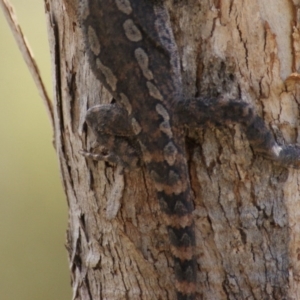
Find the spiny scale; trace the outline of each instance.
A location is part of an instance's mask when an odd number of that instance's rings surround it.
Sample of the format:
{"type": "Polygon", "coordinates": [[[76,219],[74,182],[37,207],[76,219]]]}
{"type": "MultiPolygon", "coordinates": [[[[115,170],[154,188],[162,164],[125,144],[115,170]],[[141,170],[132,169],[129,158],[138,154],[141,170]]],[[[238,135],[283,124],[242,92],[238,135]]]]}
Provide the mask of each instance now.
{"type": "MultiPolygon", "coordinates": [[[[177,48],[170,25],[168,13],[161,1],[141,0],[87,0],[87,5],[83,14],[83,25],[91,67],[96,76],[107,88],[118,102],[122,103],[128,114],[129,121],[142,151],[143,160],[153,180],[169,234],[172,253],[174,257],[174,266],[178,299],[195,299],[196,281],[196,260],[194,254],[195,241],[194,224],[192,215],[193,207],[193,198],[190,185],[184,145],[184,139],[183,132],[174,125],[174,114],[172,110],[175,103],[181,100],[181,80],[177,48]]],[[[97,110],[89,114],[87,122],[93,128],[92,120],[98,117],[97,110]]]]}

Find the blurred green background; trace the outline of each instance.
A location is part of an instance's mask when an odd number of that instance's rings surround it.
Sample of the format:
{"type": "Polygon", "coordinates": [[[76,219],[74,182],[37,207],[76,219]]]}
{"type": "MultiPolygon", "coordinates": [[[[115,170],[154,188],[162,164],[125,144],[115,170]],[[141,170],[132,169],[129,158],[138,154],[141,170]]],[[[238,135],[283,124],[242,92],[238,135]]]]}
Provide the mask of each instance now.
{"type": "MultiPolygon", "coordinates": [[[[67,221],[67,207],[60,181],[58,163],[52,143],[52,133],[45,109],[6,22],[3,14],[0,8],[0,170],[0,300],[64,300],[71,299],[71,292],[68,266],[67,253],[64,246],[67,221]]],[[[11,0],[17,14],[18,20],[31,47],[41,71],[43,79],[52,98],[49,50],[44,10],[44,1],[38,0],[11,0]]]]}

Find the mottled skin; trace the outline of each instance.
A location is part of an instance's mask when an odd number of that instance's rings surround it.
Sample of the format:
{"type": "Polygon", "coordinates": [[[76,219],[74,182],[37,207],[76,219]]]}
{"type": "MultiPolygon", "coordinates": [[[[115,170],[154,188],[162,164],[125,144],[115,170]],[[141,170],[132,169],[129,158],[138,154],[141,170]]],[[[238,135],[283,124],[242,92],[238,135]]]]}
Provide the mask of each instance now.
{"type": "Polygon", "coordinates": [[[144,164],[152,178],[168,230],[172,253],[174,257],[175,285],[178,299],[196,299],[196,279],[197,265],[194,251],[195,243],[194,224],[192,214],[194,206],[186,158],[183,126],[198,127],[210,122],[216,124],[220,123],[235,122],[241,124],[251,144],[256,151],[286,166],[299,166],[299,148],[295,146],[282,147],[277,145],[273,137],[263,122],[255,113],[251,106],[245,103],[233,100],[203,98],[183,100],[179,60],[177,48],[169,22],[168,13],[162,1],[146,0],[85,0],[83,5],[82,22],[87,51],[91,67],[95,75],[111,93],[117,103],[109,105],[100,105],[93,107],[87,112],[86,121],[96,135],[99,147],[91,153],[82,151],[85,156],[98,160],[102,160],[121,164],[129,169],[144,164]]]}
{"type": "MultiPolygon", "coordinates": [[[[169,233],[172,251],[174,255],[174,266],[178,299],[191,299],[195,298],[196,268],[196,262],[193,249],[195,242],[194,225],[192,216],[193,206],[193,196],[191,190],[185,152],[183,129],[175,126],[173,106],[182,99],[180,71],[177,49],[170,26],[166,9],[157,2],[140,0],[122,1],[106,0],[104,1],[87,1],[89,8],[83,12],[83,27],[87,41],[88,53],[91,66],[96,76],[108,89],[119,104],[123,103],[127,111],[129,123],[135,135],[142,153],[142,160],[151,176],[157,191],[157,197],[161,206],[169,233]],[[128,99],[130,106],[122,100],[122,95],[128,99]]],[[[94,107],[87,115],[87,123],[94,129],[99,141],[104,125],[101,129],[101,107],[94,107]]]]}

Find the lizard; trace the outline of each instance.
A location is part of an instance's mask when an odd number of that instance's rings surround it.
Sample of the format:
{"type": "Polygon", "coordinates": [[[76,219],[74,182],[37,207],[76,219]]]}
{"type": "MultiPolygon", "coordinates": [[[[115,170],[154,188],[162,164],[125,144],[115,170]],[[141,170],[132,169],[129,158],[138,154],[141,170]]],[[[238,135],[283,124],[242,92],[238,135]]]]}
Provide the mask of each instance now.
{"type": "Polygon", "coordinates": [[[209,123],[237,123],[242,126],[249,141],[256,152],[285,166],[300,167],[300,148],[296,145],[280,146],[275,140],[272,134],[251,105],[239,100],[228,100],[223,97],[214,98],[204,97],[185,100],[182,89],[179,54],[170,22],[168,11],[163,0],[82,0],[81,19],[86,50],[90,66],[95,76],[108,90],[114,98],[114,103],[93,106],[87,111],[85,120],[95,135],[99,146],[91,151],[80,151],[85,157],[120,164],[125,168],[131,169],[144,165],[152,179],[168,233],[171,251],[174,261],[175,285],[177,300],[196,300],[197,269],[195,232],[193,219],[194,199],[189,177],[185,146],[185,127],[198,127],[209,123]]]}

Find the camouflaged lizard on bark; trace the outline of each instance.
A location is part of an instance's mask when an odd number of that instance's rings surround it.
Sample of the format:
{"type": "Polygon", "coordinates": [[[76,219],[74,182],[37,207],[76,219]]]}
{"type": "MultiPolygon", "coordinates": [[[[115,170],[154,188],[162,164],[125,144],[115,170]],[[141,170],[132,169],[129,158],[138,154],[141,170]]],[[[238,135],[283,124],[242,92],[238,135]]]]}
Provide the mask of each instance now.
{"type": "Polygon", "coordinates": [[[170,24],[169,16],[163,0],[82,0],[82,25],[91,68],[96,76],[110,92],[117,102],[113,104],[96,106],[89,109],[86,116],[86,121],[95,134],[100,147],[90,152],[82,151],[81,153],[89,158],[120,164],[129,169],[144,164],[153,180],[170,239],[171,249],[174,258],[175,286],[178,299],[196,299],[196,281],[197,265],[195,253],[195,236],[193,216],[193,195],[190,184],[184,141],[184,126],[197,127],[202,126],[209,122],[225,124],[229,122],[239,123],[244,128],[246,135],[255,151],[286,166],[300,167],[300,149],[296,146],[279,146],[261,119],[249,104],[236,100],[200,98],[192,99],[183,99],[180,66],[177,47],[170,24]]]}

